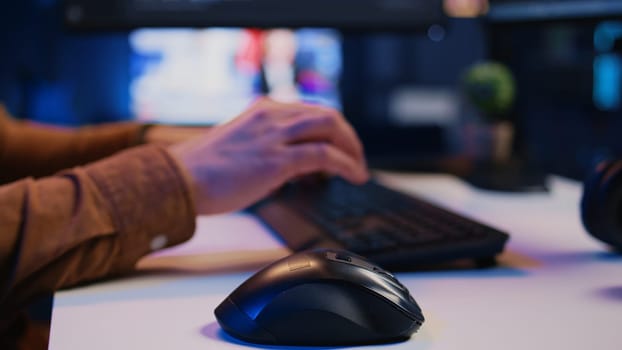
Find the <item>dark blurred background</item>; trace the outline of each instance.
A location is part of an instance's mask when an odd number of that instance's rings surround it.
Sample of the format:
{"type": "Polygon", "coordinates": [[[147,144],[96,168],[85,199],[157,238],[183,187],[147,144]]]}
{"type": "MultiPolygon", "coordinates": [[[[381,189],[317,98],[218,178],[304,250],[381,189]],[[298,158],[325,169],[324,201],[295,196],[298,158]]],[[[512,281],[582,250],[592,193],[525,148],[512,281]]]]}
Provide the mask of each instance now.
{"type": "MultiPolygon", "coordinates": [[[[433,160],[464,156],[470,159],[487,158],[483,112],[465,102],[460,80],[474,64],[489,61],[501,62],[513,73],[516,86],[516,98],[508,117],[515,125],[514,154],[533,166],[548,172],[580,179],[594,162],[605,157],[621,156],[622,150],[622,20],[618,3],[606,1],[601,5],[614,5],[613,11],[585,6],[599,1],[535,1],[554,6],[547,16],[541,17],[542,11],[528,11],[535,6],[533,1],[498,1],[474,0],[471,8],[451,5],[456,1],[443,2],[446,16],[400,22],[394,27],[376,23],[367,27],[360,24],[331,29],[332,22],[323,23],[329,31],[297,33],[307,46],[317,42],[328,46],[307,52],[307,64],[294,72],[303,86],[300,95],[324,94],[325,100],[343,110],[361,134],[373,165],[390,168],[428,169],[433,160]],[[326,42],[338,44],[338,52],[326,42]]],[[[125,120],[202,124],[197,101],[180,95],[170,99],[165,106],[148,104],[156,96],[166,96],[171,79],[157,86],[155,71],[164,60],[162,53],[142,52],[143,47],[169,47],[177,40],[201,40],[194,31],[202,31],[195,20],[179,37],[143,27],[158,27],[158,23],[133,21],[120,22],[94,16],[92,22],[78,5],[80,1],[69,1],[70,7],[58,0],[24,0],[16,2],[3,2],[0,14],[0,99],[14,116],[36,121],[71,126],[125,120]],[[173,118],[178,109],[180,120],[173,118]]],[[[235,76],[253,80],[247,96],[272,92],[269,66],[243,66],[237,53],[237,69],[251,67],[235,76]]],[[[265,35],[266,30],[225,33],[244,39],[251,57],[255,35],[265,35]]],[[[104,2],[99,11],[115,10],[119,2],[104,2]]],[[[177,81],[177,93],[185,91],[184,82],[177,81]]],[[[211,115],[204,123],[215,123],[219,119],[211,115]]],[[[271,27],[267,21],[252,26],[271,27]]],[[[170,22],[178,28],[184,23],[170,22]]],[[[288,26],[275,20],[279,27],[288,26]]],[[[222,114],[222,120],[232,116],[222,114]]],[[[151,4],[146,0],[135,3],[151,4]]]]}

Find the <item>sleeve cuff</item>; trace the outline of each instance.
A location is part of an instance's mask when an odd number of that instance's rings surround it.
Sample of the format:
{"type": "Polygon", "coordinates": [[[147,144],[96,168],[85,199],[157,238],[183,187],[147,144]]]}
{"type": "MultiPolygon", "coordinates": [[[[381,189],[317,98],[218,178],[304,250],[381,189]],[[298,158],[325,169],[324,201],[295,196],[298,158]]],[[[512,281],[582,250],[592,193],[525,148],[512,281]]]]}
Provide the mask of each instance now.
{"type": "Polygon", "coordinates": [[[190,238],[195,230],[196,214],[189,185],[183,171],[165,148],[151,145],[134,148],[102,161],[89,165],[86,170],[104,196],[113,220],[114,225],[118,228],[120,249],[119,254],[119,268],[124,269],[135,264],[138,259],[152,251],[178,244],[190,238]]]}

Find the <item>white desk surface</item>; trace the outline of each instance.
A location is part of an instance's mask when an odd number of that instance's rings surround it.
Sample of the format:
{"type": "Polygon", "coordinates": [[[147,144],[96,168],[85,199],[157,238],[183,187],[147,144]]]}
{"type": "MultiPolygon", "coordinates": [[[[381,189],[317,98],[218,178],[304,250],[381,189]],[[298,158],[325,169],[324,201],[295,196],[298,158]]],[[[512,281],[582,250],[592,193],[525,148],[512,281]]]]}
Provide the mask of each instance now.
{"type": "MultiPolygon", "coordinates": [[[[496,349],[622,349],[622,257],[608,252],[604,246],[590,237],[581,226],[578,207],[581,191],[581,184],[551,176],[551,193],[505,194],[479,191],[450,176],[381,174],[377,176],[387,185],[421,195],[462,213],[505,230],[512,235],[506,250],[500,257],[500,266],[481,270],[398,273],[398,277],[409,289],[422,308],[426,321],[420,331],[408,341],[396,344],[360,347],[364,349],[496,349]]],[[[289,253],[253,216],[237,214],[199,218],[197,234],[188,243],[145,259],[139,265],[145,272],[133,277],[60,292],[55,295],[49,350],[91,349],[246,349],[250,348],[281,349],[285,347],[259,346],[238,342],[223,333],[216,322],[213,310],[232,290],[265,264],[289,253]]]]}

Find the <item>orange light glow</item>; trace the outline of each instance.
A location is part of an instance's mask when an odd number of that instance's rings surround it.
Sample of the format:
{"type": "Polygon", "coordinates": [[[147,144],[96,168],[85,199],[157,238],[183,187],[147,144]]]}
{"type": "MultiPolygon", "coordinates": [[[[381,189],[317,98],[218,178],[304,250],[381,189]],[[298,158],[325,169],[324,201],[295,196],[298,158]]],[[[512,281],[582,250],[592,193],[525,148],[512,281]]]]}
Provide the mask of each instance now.
{"type": "Polygon", "coordinates": [[[453,17],[468,18],[477,17],[483,15],[487,13],[489,8],[489,0],[444,0],[444,6],[445,12],[448,16],[453,17]]]}

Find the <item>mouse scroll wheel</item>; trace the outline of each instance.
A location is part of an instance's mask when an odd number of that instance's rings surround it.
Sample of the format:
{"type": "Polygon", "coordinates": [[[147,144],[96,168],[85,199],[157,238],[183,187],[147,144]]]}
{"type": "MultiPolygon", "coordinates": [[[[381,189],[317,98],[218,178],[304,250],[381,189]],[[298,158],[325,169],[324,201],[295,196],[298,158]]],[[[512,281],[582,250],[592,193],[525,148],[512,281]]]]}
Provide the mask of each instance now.
{"type": "Polygon", "coordinates": [[[346,254],[342,253],[336,253],[335,255],[335,259],[340,260],[346,262],[352,262],[352,257],[346,254]]]}

